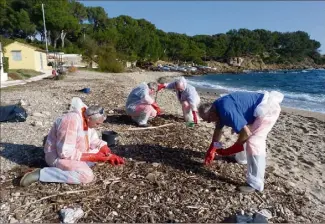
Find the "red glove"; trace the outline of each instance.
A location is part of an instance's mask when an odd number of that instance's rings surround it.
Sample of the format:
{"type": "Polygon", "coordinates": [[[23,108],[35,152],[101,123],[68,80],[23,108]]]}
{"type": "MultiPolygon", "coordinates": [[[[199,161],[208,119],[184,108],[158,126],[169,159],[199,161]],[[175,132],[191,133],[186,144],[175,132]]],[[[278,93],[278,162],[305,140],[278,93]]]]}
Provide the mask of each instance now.
{"type": "Polygon", "coordinates": [[[112,165],[121,165],[125,163],[123,158],[120,157],[114,154],[112,154],[109,156],[108,157],[107,161],[112,165]]]}
{"type": "Polygon", "coordinates": [[[223,150],[222,149],[218,149],[217,152],[219,155],[226,156],[230,155],[235,154],[244,150],[244,148],[243,144],[235,143],[234,145],[230,147],[223,150]]]}
{"type": "Polygon", "coordinates": [[[165,84],[158,84],[158,90],[156,91],[159,91],[167,87],[166,86],[165,84]]]}
{"type": "Polygon", "coordinates": [[[210,145],[210,146],[206,154],[205,159],[205,163],[204,161],[205,165],[206,165],[210,164],[214,159],[216,151],[216,148],[214,147],[214,143],[213,141],[210,145]]]}
{"type": "Polygon", "coordinates": [[[161,114],[161,110],[157,103],[155,101],[152,105],[153,108],[157,111],[157,115],[160,115],[161,114]]]}
{"type": "Polygon", "coordinates": [[[198,124],[197,112],[196,111],[192,111],[192,113],[195,125],[196,124],[198,124]]]}
{"type": "Polygon", "coordinates": [[[93,153],[83,153],[80,159],[81,161],[92,162],[104,162],[108,161],[108,157],[103,155],[101,152],[99,152],[95,154],[93,153]]]}
{"type": "Polygon", "coordinates": [[[111,155],[111,151],[107,145],[105,145],[101,147],[99,151],[99,153],[101,153],[105,156],[109,155],[110,153],[111,155]]]}

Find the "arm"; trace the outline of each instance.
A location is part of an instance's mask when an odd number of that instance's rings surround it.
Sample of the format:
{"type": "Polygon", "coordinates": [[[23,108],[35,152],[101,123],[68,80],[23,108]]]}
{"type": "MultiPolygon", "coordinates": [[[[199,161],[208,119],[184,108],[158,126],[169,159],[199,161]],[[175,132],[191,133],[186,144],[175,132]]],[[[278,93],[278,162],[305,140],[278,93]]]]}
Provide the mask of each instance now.
{"type": "Polygon", "coordinates": [[[214,131],[213,138],[212,136],[212,141],[208,150],[205,157],[205,165],[210,164],[213,160],[215,156],[215,154],[217,150],[215,146],[215,143],[219,142],[221,138],[222,134],[222,128],[220,128],[216,127],[214,131]]]}
{"type": "Polygon", "coordinates": [[[79,121],[78,117],[70,114],[64,117],[63,117],[61,121],[58,125],[57,132],[56,131],[57,140],[56,145],[58,156],[62,159],[80,160],[81,154],[83,154],[76,149],[77,135],[79,123],[79,121]]]}
{"type": "Polygon", "coordinates": [[[217,150],[217,153],[221,155],[226,156],[238,153],[244,150],[244,146],[243,145],[252,134],[246,124],[240,131],[239,134],[238,138],[235,144],[230,147],[223,150],[217,150]]]}
{"type": "Polygon", "coordinates": [[[221,139],[223,131],[222,131],[223,129],[222,128],[218,128],[216,127],[214,131],[213,137],[212,138],[212,142],[219,142],[221,139]]]}
{"type": "Polygon", "coordinates": [[[154,103],[155,102],[153,98],[148,94],[146,94],[144,98],[144,102],[150,105],[154,103]]]}
{"type": "Polygon", "coordinates": [[[248,127],[247,126],[246,124],[241,130],[240,132],[237,140],[236,143],[240,144],[244,144],[247,140],[252,134],[248,127]]]}
{"type": "Polygon", "coordinates": [[[95,129],[91,128],[89,128],[88,131],[90,139],[89,144],[90,142],[90,153],[96,153],[101,152],[105,155],[106,155],[112,152],[111,151],[107,145],[107,143],[99,138],[97,133],[95,129]]]}

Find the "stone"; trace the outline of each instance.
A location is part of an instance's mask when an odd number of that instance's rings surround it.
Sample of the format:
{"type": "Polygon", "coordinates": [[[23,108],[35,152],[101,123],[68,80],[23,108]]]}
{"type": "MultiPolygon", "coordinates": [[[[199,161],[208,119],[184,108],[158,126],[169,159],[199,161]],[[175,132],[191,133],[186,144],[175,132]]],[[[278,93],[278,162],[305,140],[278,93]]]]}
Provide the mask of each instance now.
{"type": "Polygon", "coordinates": [[[37,117],[45,117],[45,115],[41,113],[37,112],[33,112],[32,115],[32,116],[37,117]]]}
{"type": "Polygon", "coordinates": [[[27,106],[28,105],[27,102],[23,101],[25,100],[20,99],[18,103],[18,105],[23,106],[27,106]]]}
{"type": "Polygon", "coordinates": [[[18,220],[13,217],[11,217],[9,223],[18,223],[18,220]]]}
{"type": "Polygon", "coordinates": [[[30,124],[33,126],[43,126],[43,123],[40,121],[34,121],[30,124]]]}
{"type": "Polygon", "coordinates": [[[161,164],[159,163],[154,163],[156,162],[152,163],[153,168],[154,167],[157,167],[161,164]]]}
{"type": "Polygon", "coordinates": [[[44,111],[41,113],[47,116],[50,116],[51,114],[51,113],[47,111],[44,111]]]}
{"type": "Polygon", "coordinates": [[[268,219],[271,219],[272,218],[272,214],[271,211],[270,211],[266,209],[263,209],[257,212],[257,213],[261,214],[263,216],[268,219]]]}
{"type": "Polygon", "coordinates": [[[115,111],[112,110],[108,111],[108,114],[113,114],[114,112],[115,111]]]}
{"type": "Polygon", "coordinates": [[[155,182],[156,178],[157,177],[155,173],[150,173],[146,176],[146,180],[147,179],[152,182],[155,182]]]}

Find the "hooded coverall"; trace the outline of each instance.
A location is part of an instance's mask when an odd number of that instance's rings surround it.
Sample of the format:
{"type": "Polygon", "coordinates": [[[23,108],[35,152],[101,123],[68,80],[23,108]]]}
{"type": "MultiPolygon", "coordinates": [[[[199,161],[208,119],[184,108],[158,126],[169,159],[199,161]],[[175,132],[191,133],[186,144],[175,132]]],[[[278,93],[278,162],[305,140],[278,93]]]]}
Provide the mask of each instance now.
{"type": "Polygon", "coordinates": [[[149,92],[149,88],[147,84],[143,83],[138,86],[132,90],[127,99],[126,106],[126,112],[134,121],[140,125],[142,125],[147,124],[148,120],[157,116],[157,111],[150,105],[155,102],[153,98],[150,96],[149,92]]]}
{"type": "Polygon", "coordinates": [[[192,85],[188,84],[185,78],[183,77],[182,77],[178,80],[183,84],[185,89],[182,92],[177,90],[176,89],[176,83],[177,81],[167,84],[166,88],[168,89],[172,89],[176,90],[176,92],[177,97],[182,106],[183,115],[186,122],[187,121],[193,122],[194,118],[193,117],[192,111],[198,111],[197,108],[200,102],[200,98],[196,90],[192,85]]]}
{"type": "Polygon", "coordinates": [[[264,187],[264,179],[266,164],[266,139],[268,134],[278,119],[281,109],[280,104],[283,99],[283,94],[275,91],[269,92],[265,92],[264,94],[258,93],[236,92],[220,98],[214,102],[219,114],[220,123],[216,126],[220,128],[225,125],[232,127],[237,134],[247,124],[252,134],[246,142],[245,151],[235,154],[236,161],[242,164],[247,164],[247,182],[250,186],[259,191],[263,191],[264,187]]]}
{"type": "Polygon", "coordinates": [[[98,153],[101,147],[107,144],[106,142],[101,140],[94,129],[88,127],[85,121],[82,111],[86,109],[84,106],[83,108],[78,110],[74,107],[74,111],[68,113],[58,118],[55,122],[48,135],[44,149],[46,163],[51,167],[46,167],[40,170],[40,176],[39,180],[43,182],[53,182],[74,184],[89,183],[93,181],[94,177],[93,173],[90,167],[92,163],[85,162],[80,160],[82,153],[98,153]]]}

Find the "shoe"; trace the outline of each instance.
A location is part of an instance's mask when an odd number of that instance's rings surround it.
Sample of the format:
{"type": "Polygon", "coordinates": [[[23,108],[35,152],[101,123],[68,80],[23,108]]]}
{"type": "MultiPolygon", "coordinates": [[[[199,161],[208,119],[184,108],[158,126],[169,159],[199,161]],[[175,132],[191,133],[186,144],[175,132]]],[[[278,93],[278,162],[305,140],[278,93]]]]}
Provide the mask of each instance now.
{"type": "Polygon", "coordinates": [[[246,186],[241,186],[238,188],[241,193],[249,194],[250,193],[254,193],[256,190],[250,186],[248,185],[244,185],[246,186]]]}
{"type": "Polygon", "coordinates": [[[138,127],[149,127],[149,125],[147,124],[138,124],[138,127]]]}
{"type": "Polygon", "coordinates": [[[39,169],[36,169],[32,171],[27,173],[21,178],[20,182],[20,186],[24,187],[28,186],[33,183],[39,181],[40,175],[40,170],[42,169],[37,168],[39,169]]]}

